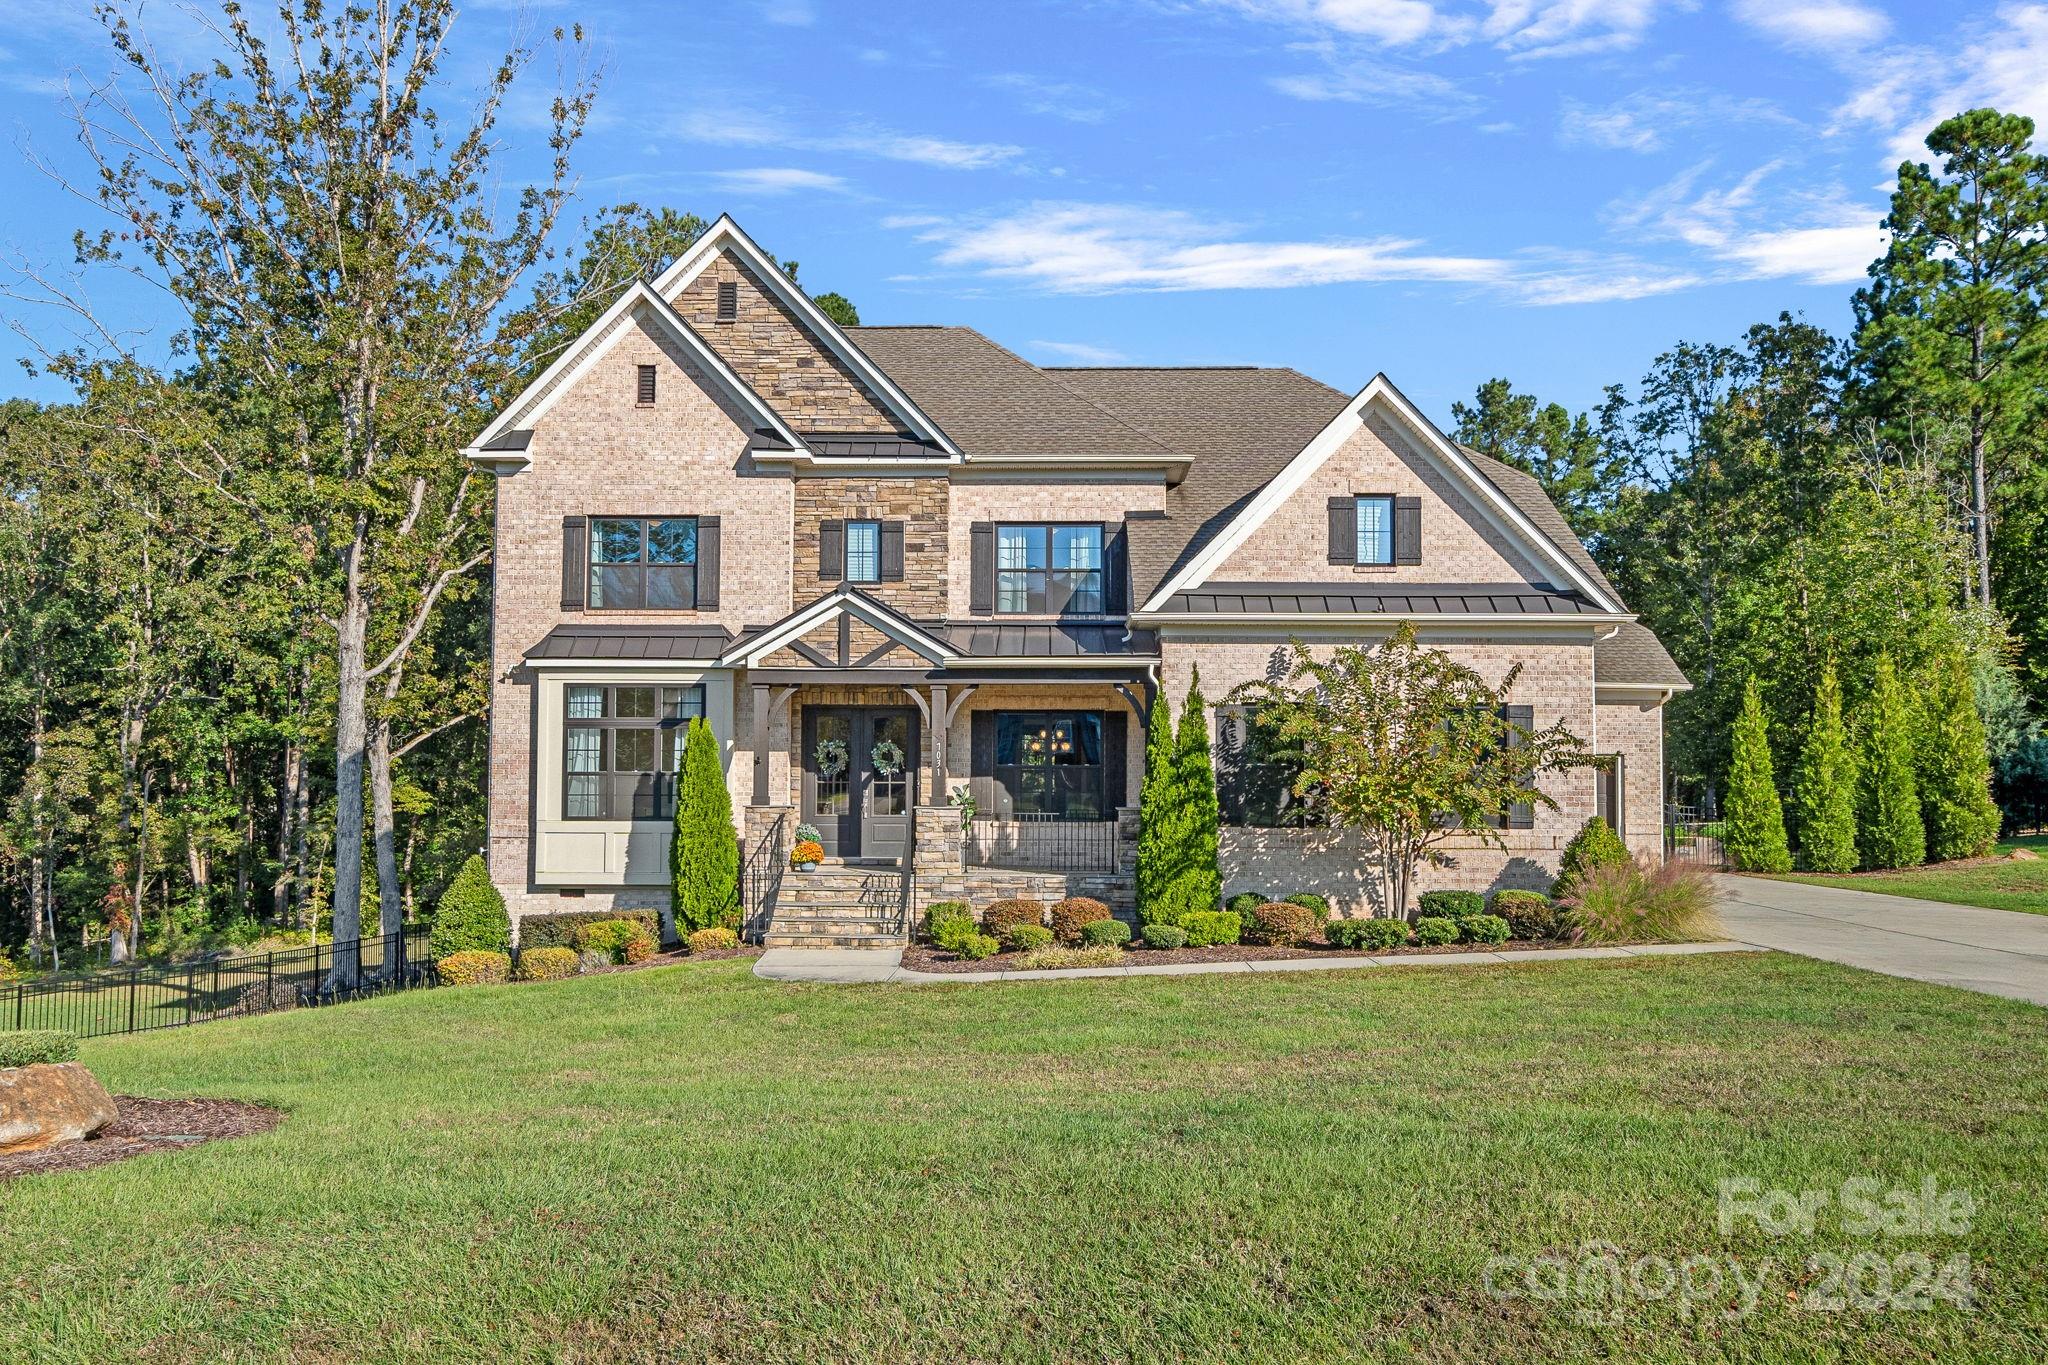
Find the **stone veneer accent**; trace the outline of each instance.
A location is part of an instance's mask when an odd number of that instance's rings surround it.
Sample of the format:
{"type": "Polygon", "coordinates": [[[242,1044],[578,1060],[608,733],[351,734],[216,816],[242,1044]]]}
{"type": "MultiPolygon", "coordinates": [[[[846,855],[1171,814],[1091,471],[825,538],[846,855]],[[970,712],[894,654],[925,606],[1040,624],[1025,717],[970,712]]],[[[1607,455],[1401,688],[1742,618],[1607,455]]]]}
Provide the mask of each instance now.
{"type": "Polygon", "coordinates": [[[859,584],[860,590],[917,620],[937,620],[947,615],[947,574],[949,558],[948,480],[943,475],[905,478],[800,478],[795,481],[794,585],[798,604],[815,599],[839,585],[839,576],[819,574],[819,528],[824,520],[904,522],[904,575],[901,581],[859,584]]]}
{"type": "Polygon", "coordinates": [[[681,316],[786,421],[798,431],[854,431],[883,433],[901,430],[901,425],[856,375],[814,339],[801,322],[732,253],[723,251],[671,302],[681,316]],[[737,284],[738,320],[720,323],[716,316],[719,284],[737,284]]]}

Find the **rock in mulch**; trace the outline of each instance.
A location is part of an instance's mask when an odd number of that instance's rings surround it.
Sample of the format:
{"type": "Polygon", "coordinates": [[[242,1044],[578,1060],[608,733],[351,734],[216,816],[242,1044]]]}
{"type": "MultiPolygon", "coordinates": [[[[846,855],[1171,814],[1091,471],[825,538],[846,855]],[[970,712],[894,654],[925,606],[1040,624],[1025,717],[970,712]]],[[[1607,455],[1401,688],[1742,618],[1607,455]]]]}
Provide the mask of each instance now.
{"type": "Polygon", "coordinates": [[[102,1130],[116,1118],[115,1104],[94,1076],[83,1065],[73,1062],[16,1067],[0,1070],[0,1157],[35,1151],[60,1143],[79,1140],[102,1130]]]}
{"type": "Polygon", "coordinates": [[[286,1116],[280,1111],[256,1104],[220,1099],[161,1100],[117,1095],[113,1101],[118,1115],[92,1138],[75,1140],[12,1155],[0,1155],[0,1181],[25,1175],[87,1168],[169,1148],[194,1146],[208,1141],[259,1134],[277,1126],[286,1116]]]}

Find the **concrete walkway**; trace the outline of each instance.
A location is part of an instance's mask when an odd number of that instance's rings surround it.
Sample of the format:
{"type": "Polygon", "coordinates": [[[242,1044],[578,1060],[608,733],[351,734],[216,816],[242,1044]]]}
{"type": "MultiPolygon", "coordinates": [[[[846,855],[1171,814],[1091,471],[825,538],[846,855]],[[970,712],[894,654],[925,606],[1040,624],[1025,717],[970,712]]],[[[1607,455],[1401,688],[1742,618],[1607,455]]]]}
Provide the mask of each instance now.
{"type": "Polygon", "coordinates": [[[1746,942],[1882,973],[2048,1005],[2048,916],[1931,902],[1885,894],[1741,876],[1720,876],[1721,917],[1731,935],[1746,942]]]}
{"type": "Polygon", "coordinates": [[[1263,961],[1192,963],[1033,971],[1011,970],[935,973],[911,971],[900,966],[901,950],[831,949],[771,949],[756,960],[755,974],[763,978],[790,981],[844,983],[959,984],[1066,979],[1086,977],[1171,976],[1246,973],[1265,974],[1339,969],[1470,966],[1573,959],[1604,959],[1756,951],[1752,945],[1736,942],[1533,950],[1476,951],[1451,954],[1324,957],[1263,961]]]}

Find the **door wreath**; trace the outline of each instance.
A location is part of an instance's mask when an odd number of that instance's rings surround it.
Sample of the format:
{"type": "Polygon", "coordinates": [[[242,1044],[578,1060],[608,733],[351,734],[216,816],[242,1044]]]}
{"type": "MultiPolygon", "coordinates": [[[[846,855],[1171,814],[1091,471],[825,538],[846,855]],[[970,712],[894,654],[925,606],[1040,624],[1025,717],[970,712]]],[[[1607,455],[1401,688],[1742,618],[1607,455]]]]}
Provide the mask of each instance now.
{"type": "Polygon", "coordinates": [[[903,768],[905,760],[904,750],[891,740],[881,739],[874,744],[870,756],[872,764],[876,772],[885,777],[893,776],[903,768]]]}
{"type": "Polygon", "coordinates": [[[843,740],[829,738],[818,741],[813,755],[818,776],[828,779],[835,778],[847,769],[849,761],[848,747],[843,740]]]}

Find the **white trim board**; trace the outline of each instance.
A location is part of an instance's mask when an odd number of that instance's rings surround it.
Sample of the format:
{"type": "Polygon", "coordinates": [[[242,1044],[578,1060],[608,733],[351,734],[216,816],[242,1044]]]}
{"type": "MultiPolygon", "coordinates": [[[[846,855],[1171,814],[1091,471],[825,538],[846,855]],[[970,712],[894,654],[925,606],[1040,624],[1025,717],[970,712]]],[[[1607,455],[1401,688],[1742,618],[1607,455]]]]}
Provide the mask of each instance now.
{"type": "Polygon", "coordinates": [[[760,635],[733,647],[719,661],[720,665],[754,667],[768,655],[841,615],[851,616],[937,665],[951,664],[963,658],[947,642],[932,636],[850,585],[843,585],[778,623],[760,635]]]}
{"type": "Polygon", "coordinates": [[[625,337],[628,327],[619,324],[631,310],[641,309],[660,322],[738,404],[756,416],[758,425],[772,430],[799,451],[804,444],[791,427],[707,345],[665,299],[643,281],[636,281],[575,341],[509,403],[461,453],[478,464],[522,468],[531,463],[530,453],[522,458],[511,452],[486,450],[482,447],[518,422],[529,428],[625,337]]]}
{"type": "Polygon", "coordinates": [[[1628,614],[1478,470],[1466,454],[1447,438],[1381,373],[1376,376],[1247,504],[1216,538],[1154,592],[1137,615],[1148,615],[1160,609],[1175,593],[1202,586],[1318,469],[1365,424],[1369,411],[1377,404],[1419,438],[1420,450],[1470,491],[1479,510],[1496,529],[1516,541],[1606,612],[1625,618],[1628,614]]]}
{"type": "Polygon", "coordinates": [[[723,250],[732,250],[785,306],[795,313],[837,358],[864,381],[914,433],[940,446],[952,460],[961,459],[962,452],[936,423],[810,299],[802,289],[791,283],[774,261],[727,215],[722,214],[705,234],[655,279],[652,287],[663,299],[672,299],[700,275],[723,250]]]}

